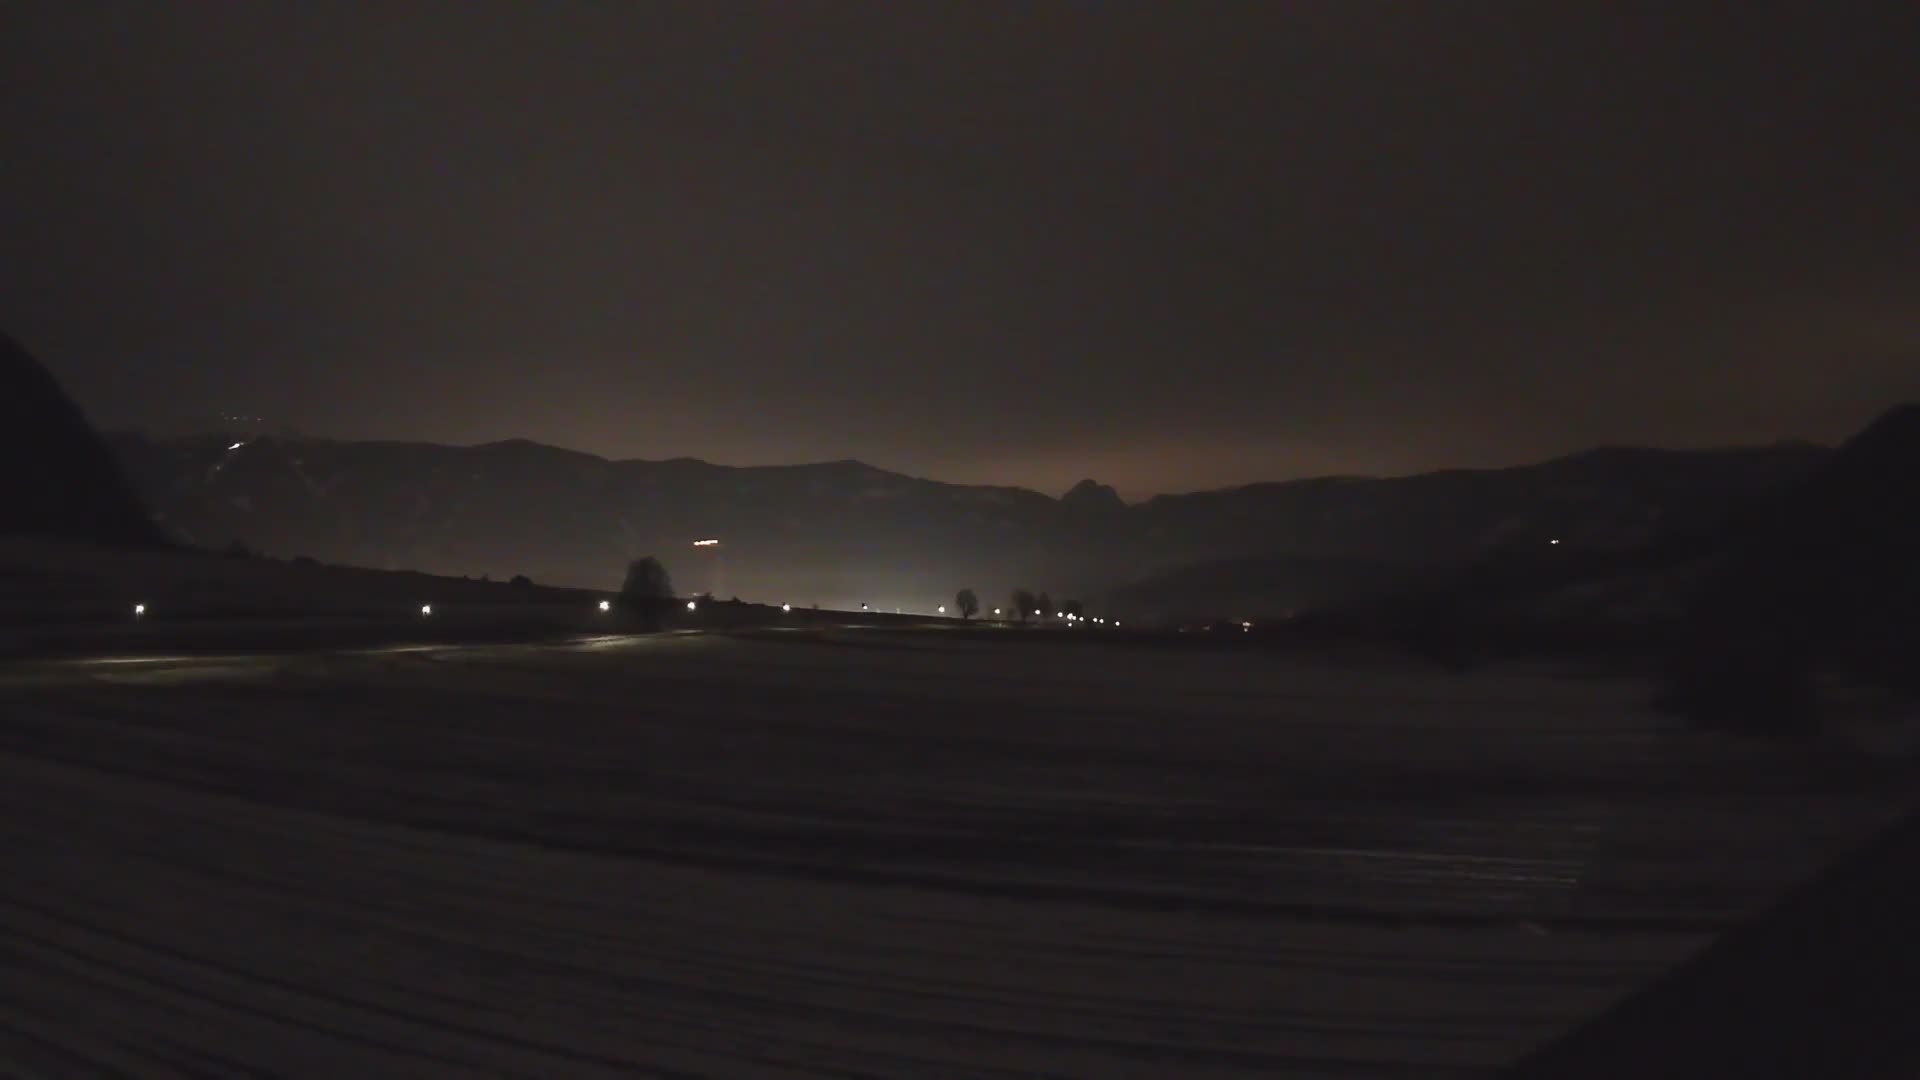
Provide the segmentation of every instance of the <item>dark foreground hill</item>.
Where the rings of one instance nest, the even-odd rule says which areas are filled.
[[[1912,1023],[1909,988],[1920,975],[1920,941],[1910,932],[1912,913],[1920,895],[1920,816],[1910,816],[1788,896],[1763,917],[1736,927],[1690,959],[1587,1023],[1533,1053],[1502,1075],[1505,1080],[1613,1080],[1620,1077],[1739,1077],[1745,1080],[1872,1080],[1920,1075],[1920,1033]]]
[[[1815,669],[1836,668],[1895,689],[1920,689],[1920,463],[1920,406],[1906,404],[1885,414],[1842,447],[1810,475],[1754,514],[1690,612],[1675,673],[1675,702],[1707,725],[1790,731],[1812,723],[1808,680]]]
[[[1674,704],[1709,726],[1778,731],[1803,728],[1813,721],[1813,674],[1838,672],[1892,689],[1919,688],[1920,562],[1920,485],[1920,406],[1902,406],[1883,416],[1835,452],[1802,459],[1803,468],[1779,470],[1774,486],[1743,487],[1745,498],[1703,500],[1643,542],[1616,545],[1530,539],[1494,547],[1449,567],[1403,568],[1387,588],[1327,600],[1312,611],[1314,624],[1393,638],[1450,663],[1518,652],[1623,652],[1667,659]]]
[[[611,588],[632,555],[658,553],[683,589],[824,606],[930,609],[970,585],[990,609],[1017,586],[1109,602],[1107,610],[1153,617],[1192,599],[1192,576],[1219,578],[1218,562],[1277,560],[1283,566],[1240,587],[1256,612],[1323,601],[1329,589],[1375,589],[1380,567],[1432,568],[1557,538],[1595,549],[1627,548],[1693,521],[1717,520],[1733,506],[1803,474],[1823,453],[1808,445],[1721,451],[1598,450],[1534,466],[1381,479],[1343,478],[1268,484],[1127,503],[1091,480],[1058,499],[1026,489],[943,484],[848,461],[792,466],[730,467],[693,460],[614,461],[522,441],[469,447],[268,437],[237,432],[194,439],[115,438],[116,449],[137,485],[181,539],[211,548],[239,541],[277,556],[310,555],[328,562],[500,577],[520,573],[556,583]],[[1115,585],[1170,574],[1166,585],[1114,594]],[[1231,579],[1209,584],[1216,594],[1234,592]],[[695,550],[691,540],[710,537],[723,545]]]
[[[142,507],[112,454],[53,378],[19,343],[0,331],[0,535],[23,535],[123,546],[152,546],[164,543],[163,536]]]

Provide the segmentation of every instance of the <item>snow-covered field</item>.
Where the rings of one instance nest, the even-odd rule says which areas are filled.
[[[16,666],[0,673],[0,1075],[903,1077],[1482,1076],[1652,977],[1894,815],[1908,785],[1843,753],[1687,736],[1645,708],[1646,686],[1532,670],[1452,676],[1387,664],[898,631],[589,638],[575,643]]]

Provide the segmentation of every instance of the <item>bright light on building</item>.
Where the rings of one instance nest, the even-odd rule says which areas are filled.
[[[1002,609],[998,607],[993,609],[993,615],[997,617],[1002,616]]]
[[[1561,540],[1556,538],[1549,541],[1550,545],[1559,545],[1561,542]]]
[[[244,442],[236,442],[227,448],[229,452],[237,450],[241,448],[245,445]]]
[[[937,613],[941,614],[945,614],[946,610],[945,605],[940,605],[937,609]]]
[[[698,539],[693,542],[693,546],[700,547],[717,546],[721,542],[717,539]]]
[[[423,604],[420,608],[420,613],[422,617],[429,617],[432,613],[432,608],[431,604]]]
[[[133,606],[133,615],[137,618],[144,616],[146,612],[146,605],[143,603],[135,603]]]
[[[790,603],[783,603],[781,608],[784,613],[791,613],[792,608]]]
[[[609,612],[611,606],[610,601],[603,599],[598,602],[598,610],[602,612]]]
[[[697,601],[689,600],[686,604],[686,609],[689,611],[693,611],[697,610]]]

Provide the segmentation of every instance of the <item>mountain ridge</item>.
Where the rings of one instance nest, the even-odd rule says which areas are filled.
[[[1407,472],[1330,474],[1253,481],[1182,491],[1158,493],[1122,503],[1133,509],[1161,501],[1299,486],[1399,481],[1448,476],[1480,476],[1614,457],[1657,459],[1778,452],[1820,455],[1831,453],[1836,447],[1804,439],[1782,439],[1764,443],[1679,447],[1603,444],[1535,460],[1488,466],[1451,466]],[[851,457],[786,463],[726,463],[688,455],[659,458],[610,456],[520,437],[472,443],[451,443],[402,439],[356,439],[275,432],[251,437],[244,441],[397,447],[455,451],[524,448],[591,460],[613,466],[695,465],[721,471],[792,470],[849,467],[894,478],[957,488],[1015,491],[1063,501],[1084,489],[1115,491],[1093,478],[1084,478],[1060,496],[1049,496],[1041,488],[1012,484],[976,484],[924,476]],[[212,429],[188,434],[157,435],[138,428],[104,428],[101,436],[111,444],[138,442],[178,444],[212,441],[230,436]]]
[[[1491,548],[1559,536],[1584,545],[1632,545],[1660,531],[1716,514],[1806,471],[1825,451],[1809,447],[1581,454],[1508,469],[1450,470],[1401,477],[1309,478],[1166,496],[1128,505],[1098,481],[1084,481],[1059,498],[1022,487],[956,484],[892,471],[853,459],[794,465],[727,465],[692,459],[611,459],[521,439],[459,447],[433,443],[212,435],[164,440],[122,432],[110,440],[126,471],[172,534],[205,548],[239,543],[267,553],[382,568],[502,576],[524,573],[549,583],[604,587],[634,555],[657,554],[687,588],[759,599],[931,610],[965,585],[990,599],[1021,585],[1085,598],[1147,575],[1195,563],[1253,557],[1421,566],[1460,560]],[[723,539],[718,549],[691,549],[695,537]]]

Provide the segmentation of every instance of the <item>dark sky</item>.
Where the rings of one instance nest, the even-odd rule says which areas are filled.
[[[1603,442],[1695,445],[1843,436],[1920,383],[1920,4],[1619,3],[885,3],[87,2],[13,3],[0,20],[0,321],[39,353],[101,424],[244,410],[318,434],[473,442],[519,435],[605,454],[760,463],[853,457],[923,475],[1060,489],[1087,475],[1132,497],[1257,479],[1519,462]]]

